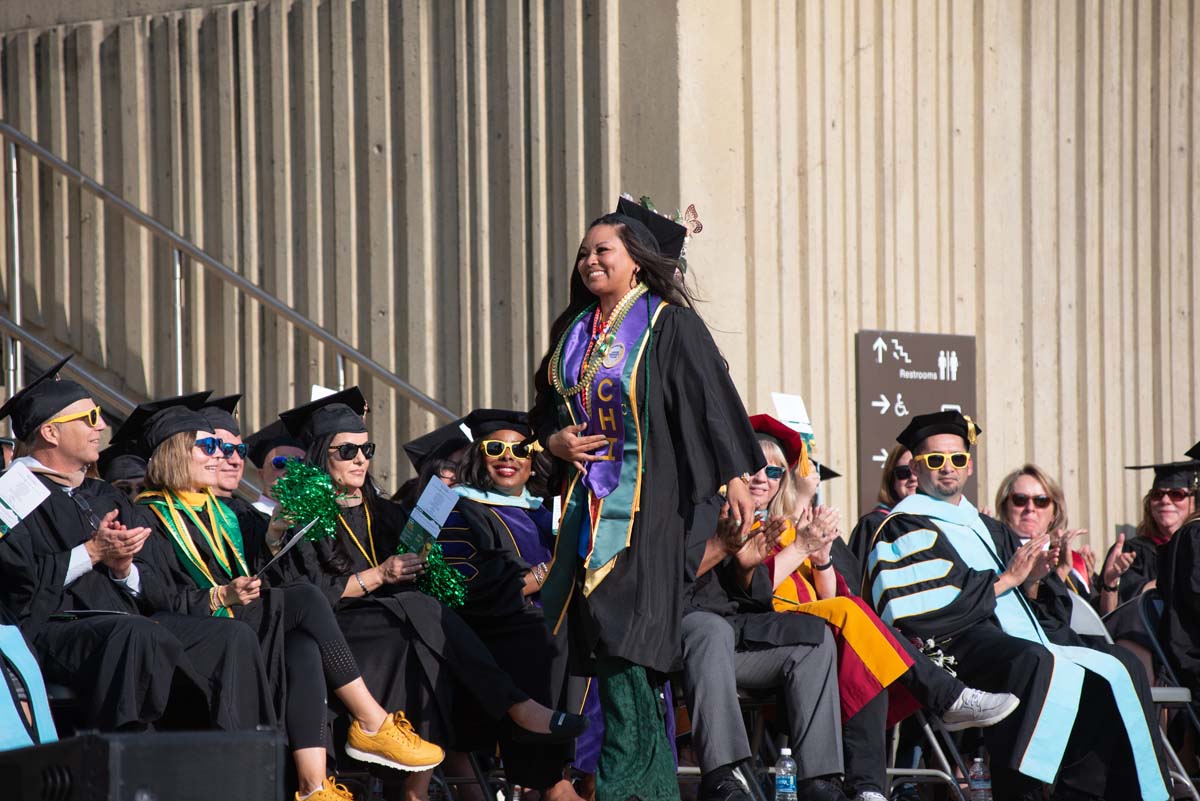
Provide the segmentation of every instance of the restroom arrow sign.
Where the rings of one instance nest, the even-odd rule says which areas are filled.
[[[880,416],[887,414],[891,404],[887,397],[881,393],[879,400],[871,402],[871,405],[879,409]]]

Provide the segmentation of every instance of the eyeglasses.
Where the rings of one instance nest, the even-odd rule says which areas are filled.
[[[1031,503],[1038,509],[1045,509],[1049,507],[1054,500],[1046,495],[1039,495],[1033,496],[1022,493],[1012,493],[1009,497],[1010,504],[1015,508],[1024,508]]]
[[[90,427],[95,428],[99,425],[101,417],[101,407],[97,405],[86,411],[65,415],[49,420],[48,423],[63,423],[85,419],[87,423]]]
[[[514,459],[525,460],[531,457],[533,450],[532,446],[524,443],[513,443],[497,440],[482,440],[480,444],[481,449],[485,455],[491,458],[502,458],[506,452],[510,453]]]
[[[357,453],[361,450],[363,456],[367,461],[373,458],[376,448],[375,442],[367,442],[362,444],[346,443],[327,449],[331,453],[335,453],[337,458],[342,461],[350,461],[356,458]]]
[[[229,459],[236,452],[240,459],[245,459],[248,451],[248,446],[244,443],[235,444],[233,443],[222,442],[219,447],[224,458]]]
[[[1186,489],[1178,488],[1170,489],[1152,489],[1149,493],[1149,497],[1152,502],[1161,501],[1164,497],[1168,497],[1173,503],[1181,503],[1189,497],[1190,493]]]
[[[941,470],[948,460],[954,469],[965,469],[970,461],[970,454],[966,452],[947,453],[939,452],[931,452],[913,456],[913,461],[922,461],[929,470]]]
[[[784,467],[773,465],[767,465],[764,470],[768,480],[780,480],[787,470]]]
[[[218,451],[222,450],[223,442],[220,438],[210,436],[196,440],[195,447],[200,448],[206,455],[211,456],[215,455]]]
[[[913,476],[912,470],[910,465],[896,465],[893,472],[894,480],[905,481],[910,480]]]
[[[271,465],[274,469],[279,470],[285,469],[289,460],[295,457],[280,456],[276,456],[271,459]]]

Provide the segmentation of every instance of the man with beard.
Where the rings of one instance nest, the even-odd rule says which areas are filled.
[[[1021,546],[1010,528],[982,515],[963,495],[964,484],[973,471],[972,447],[982,430],[967,416],[953,411],[916,416],[897,440],[913,453],[912,466],[919,490],[896,505],[870,543],[866,568],[873,603],[882,619],[908,635],[934,644],[956,659],[959,678],[979,688],[1016,694],[1022,706],[1005,720],[982,733],[989,751],[996,798],[1024,801],[1043,798],[1043,785],[1055,784],[1054,798],[1063,801],[1128,798],[1165,800],[1168,795],[1158,757],[1158,733],[1145,674],[1134,657],[1118,648],[1109,653],[1051,643],[1026,598],[1027,582],[1045,571],[1047,533]]]
[[[86,478],[87,467],[99,458],[100,433],[107,427],[97,404],[80,383],[56,379],[68,356],[17,393],[0,410],[0,419],[10,417],[24,455],[16,460],[30,469],[50,491],[49,498],[0,540],[0,599],[13,611],[48,680],[70,687],[81,699],[83,725],[108,730],[151,727],[246,728],[274,721],[256,640],[224,621],[167,614],[174,588],[144,557],[157,545],[124,494],[102,481]]]

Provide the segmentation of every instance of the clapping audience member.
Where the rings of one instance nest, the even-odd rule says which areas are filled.
[[[342,801],[346,793],[326,774],[326,688],[331,689],[353,718],[346,747],[348,756],[404,771],[423,771],[437,766],[445,755],[440,747],[420,739],[401,710],[388,714],[366,687],[355,659],[324,596],[312,584],[291,584],[269,589],[256,574],[257,564],[249,563],[236,516],[213,493],[223,457],[220,442],[203,416],[183,406],[172,406],[150,415],[140,427],[139,450],[148,458],[147,489],[137,500],[154,516],[156,536],[162,537],[171,552],[160,567],[176,582],[176,610],[193,616],[228,618],[230,625],[244,625],[257,634],[274,692],[282,701],[288,737],[298,776],[297,800]],[[265,559],[266,547],[250,548]]]
[[[1194,511],[1176,531],[1168,544],[1159,550],[1159,565],[1157,573],[1157,585],[1164,602],[1164,608],[1157,633],[1178,680],[1193,691],[1193,697],[1200,689],[1200,511]],[[1189,490],[1194,508],[1197,494],[1200,489],[1200,441],[1185,454],[1192,458]]]
[[[994,725],[1013,711],[1019,702],[1010,694],[992,694],[971,689],[935,665],[900,634],[882,622],[866,602],[852,593],[831,556],[832,546],[841,539],[839,517],[834,509],[821,506],[813,508],[805,492],[797,492],[796,472],[806,453],[799,434],[766,414],[750,418],[768,465],[751,479],[751,492],[759,515],[777,517],[790,521],[777,545],[763,559],[772,578],[774,610],[814,616],[827,622],[838,644],[838,680],[846,764],[845,786],[861,801],[880,801],[886,788],[884,745],[885,731],[921,705],[942,716],[949,729]],[[817,473],[815,465],[806,472]]]

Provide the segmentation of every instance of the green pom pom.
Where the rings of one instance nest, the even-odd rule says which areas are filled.
[[[433,542],[425,556],[426,565],[424,574],[417,580],[417,588],[422,592],[441,601],[452,608],[461,608],[465,601],[466,589],[462,574],[446,562],[440,544]],[[406,552],[402,544],[398,549],[398,553]]]
[[[335,489],[328,473],[318,467],[310,465],[298,459],[288,459],[285,472],[273,486],[272,491],[283,515],[297,525],[306,525],[315,519],[318,523],[304,536],[314,543],[335,536],[337,521],[341,511],[337,501],[345,494]]]

